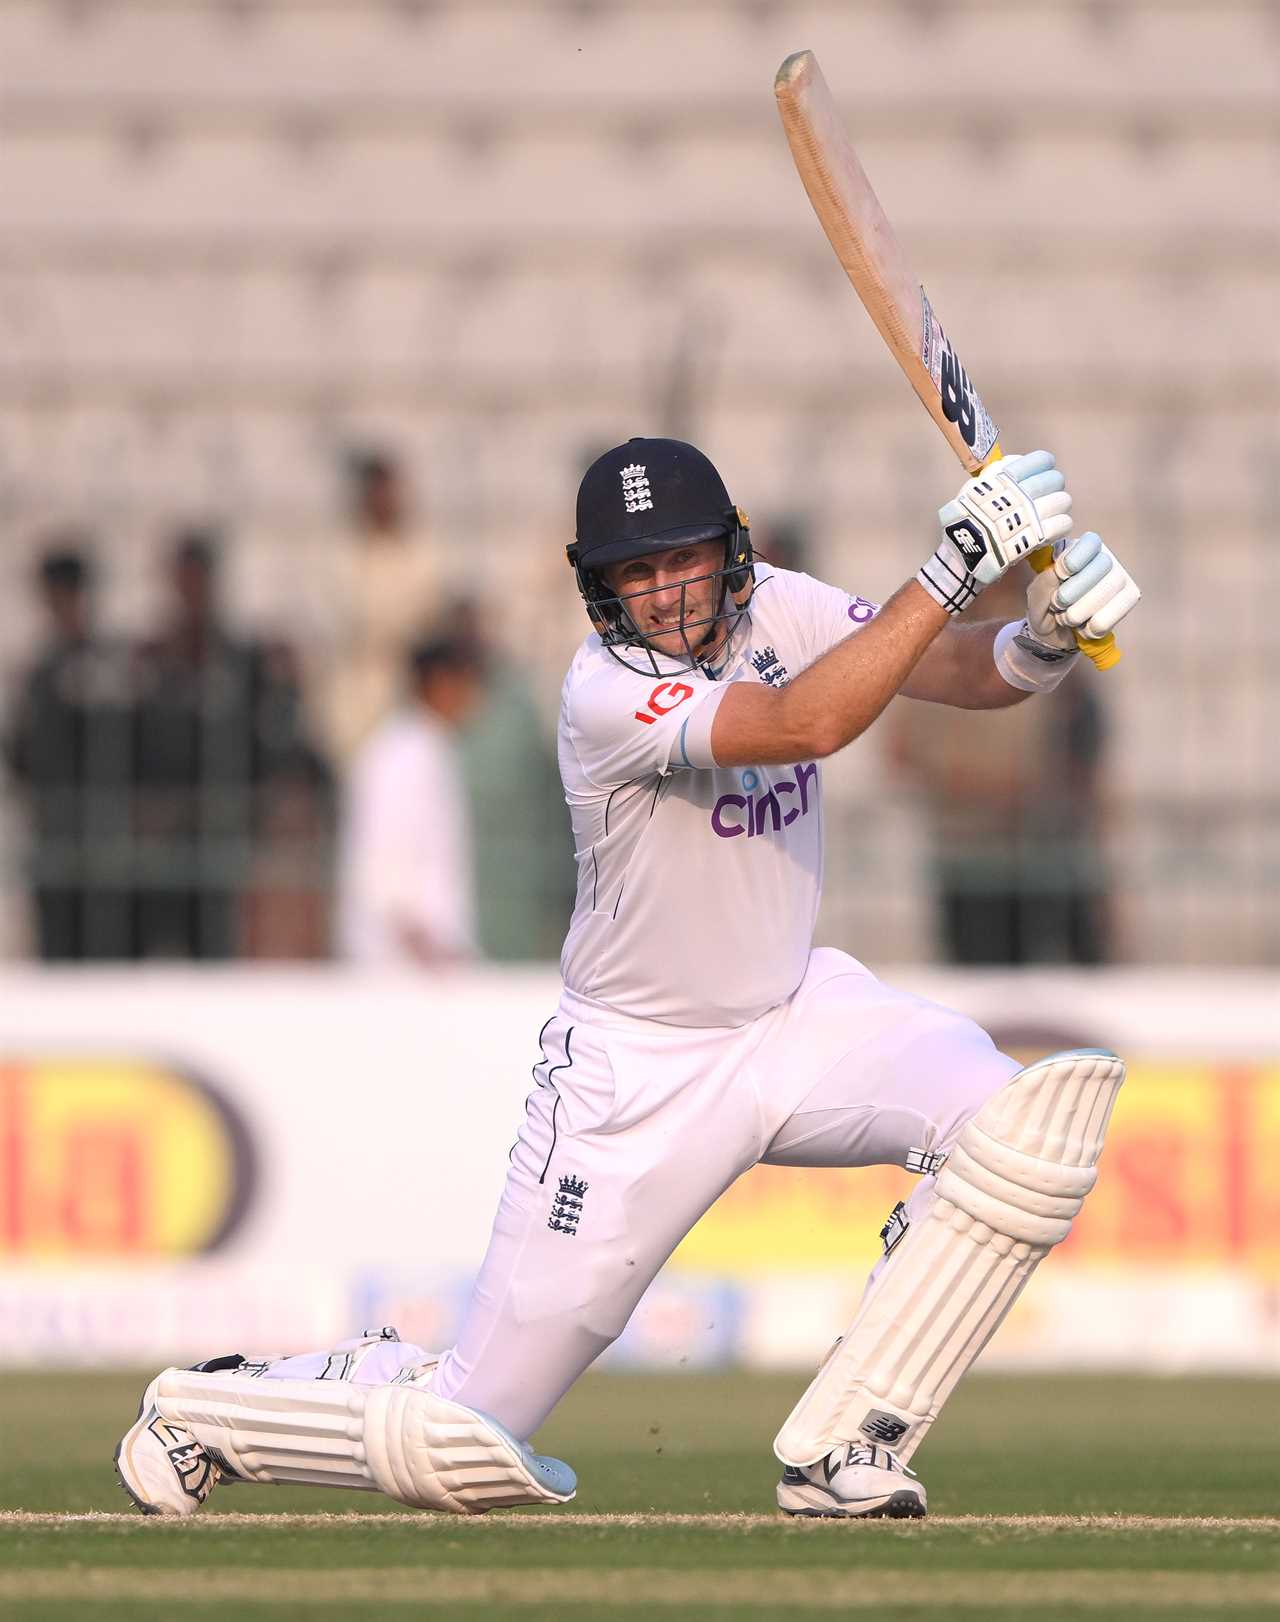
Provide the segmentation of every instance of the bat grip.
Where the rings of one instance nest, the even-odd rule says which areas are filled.
[[[1079,649],[1101,670],[1108,670],[1120,660],[1121,653],[1113,633],[1109,632],[1101,639],[1089,639],[1077,630],[1074,634]],[[1042,547],[1028,555],[1028,562],[1038,574],[1052,567],[1053,557],[1052,548]]]

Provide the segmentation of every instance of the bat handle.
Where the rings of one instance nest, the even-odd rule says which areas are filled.
[[[1095,665],[1101,671],[1109,669],[1119,661],[1122,655],[1113,633],[1109,632],[1101,639],[1089,639],[1076,630],[1075,639],[1078,647]],[[1052,566],[1053,556],[1051,547],[1043,547],[1029,554],[1027,560],[1037,573],[1043,572]],[[1004,453],[998,441],[991,448],[982,465],[985,466],[1003,456]]]

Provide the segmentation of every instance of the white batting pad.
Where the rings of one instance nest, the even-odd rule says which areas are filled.
[[[361,1386],[342,1381],[268,1380],[241,1375],[168,1369],[157,1378],[155,1404],[162,1416],[182,1424],[232,1474],[257,1483],[325,1485],[379,1491],[415,1507],[468,1514],[517,1505],[568,1502],[577,1488],[573,1472],[562,1462],[535,1454],[489,1417],[409,1383]]]
[[[799,1467],[821,1460],[838,1442],[867,1440],[887,1444],[905,1461],[911,1457],[951,1390],[1002,1321],[1041,1258],[1064,1237],[1093,1182],[1111,1111],[1124,1075],[1123,1061],[1103,1050],[1080,1050],[1050,1056],[1018,1073],[966,1124],[937,1179],[936,1196],[926,1215],[910,1226],[853,1320],[774,1440],[781,1462]]]

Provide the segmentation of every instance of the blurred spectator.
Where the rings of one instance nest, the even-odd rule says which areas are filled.
[[[50,626],[47,642],[22,682],[4,743],[11,770],[25,791],[31,836],[30,866],[39,954],[51,961],[128,957],[134,945],[132,906],[128,888],[132,749],[128,659],[124,647],[94,633],[91,569],[83,536],[61,535],[39,563],[38,585]]]
[[[320,607],[325,624],[323,665],[318,671],[321,721],[327,748],[335,761],[346,764],[364,738],[393,708],[399,695],[405,657],[423,625],[434,622],[439,610],[439,575],[434,552],[424,529],[415,521],[403,471],[398,461],[386,453],[354,453],[348,462],[349,524],[332,556],[331,568],[319,570],[325,601]]]
[[[482,955],[499,961],[555,959],[558,955],[572,905],[576,875],[571,829],[556,760],[554,739],[532,695],[529,672],[496,652],[487,642],[486,619],[475,598],[452,601],[445,619],[453,636],[465,639],[474,649],[485,674],[481,698],[457,736],[473,834],[477,940]],[[512,786],[517,785],[518,811],[513,815]]]
[[[383,721],[358,750],[346,780],[338,859],[337,926],[339,955],[364,964],[440,964],[474,955],[476,939],[472,837],[457,742],[458,730],[474,712],[483,695],[483,673],[476,650],[469,641],[440,638],[415,646],[408,659],[409,701]]]
[[[1082,663],[1058,692],[997,712],[969,712],[903,700],[892,706],[888,738],[891,762],[922,792],[930,832],[932,885],[944,959],[957,964],[1104,963],[1110,956],[1107,880],[1101,852],[1100,768],[1106,728],[1090,669]],[[986,591],[964,619],[1022,615],[1026,580],[1006,577]]]
[[[300,702],[289,664],[224,625],[218,599],[219,541],[211,531],[187,528],[176,535],[169,558],[171,607],[168,625],[137,654],[137,832],[142,883],[138,911],[141,956],[225,959],[239,950],[239,904],[249,876],[259,811],[258,792],[303,751]]]
[[[241,954],[252,959],[293,960],[326,958],[330,955],[331,931],[332,850],[335,816],[334,785],[330,766],[309,741],[302,696],[301,671],[293,648],[279,641],[264,644],[268,700],[259,724],[264,748],[264,778],[259,791],[252,864],[241,913]]]

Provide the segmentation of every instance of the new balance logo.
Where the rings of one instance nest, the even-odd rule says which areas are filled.
[[[921,357],[937,388],[945,417],[957,427],[963,440],[975,453],[979,460],[984,460],[998,437],[998,432],[936,317],[926,294],[921,287]]]
[[[910,1427],[910,1423],[896,1415],[880,1410],[874,1410],[858,1428],[863,1434],[888,1446],[892,1446],[900,1440]]]
[[[558,1191],[555,1196],[547,1225],[550,1231],[576,1236],[578,1224],[584,1207],[584,1196],[589,1186],[587,1182],[571,1174],[560,1178]]]
[[[952,523],[946,526],[945,533],[957,548],[967,566],[973,567],[983,560],[986,550],[985,541],[977,527],[972,521],[966,518]]]
[[[1025,631],[1016,634],[1013,640],[1016,646],[1038,660],[1047,664],[1054,664],[1075,656],[1076,648],[1052,648],[1040,642]],[[1027,626],[1025,619],[1022,625]]]

